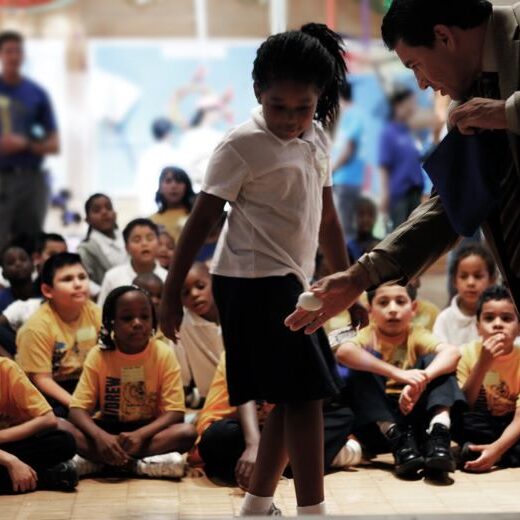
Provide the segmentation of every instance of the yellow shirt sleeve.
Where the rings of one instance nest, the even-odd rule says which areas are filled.
[[[175,411],[185,413],[185,402],[181,376],[181,370],[174,354],[173,350],[166,346],[161,344],[163,347],[164,357],[162,365],[162,374],[157,374],[161,383],[161,395],[159,399],[159,410],[161,414],[167,412]]]
[[[83,370],[73,395],[69,408],[78,408],[83,409],[92,414],[94,411],[99,400],[98,390],[99,386],[99,375],[102,371],[101,362],[101,354],[98,347],[94,347],[88,354],[83,367]]]
[[[38,390],[30,381],[26,375],[18,365],[13,361],[6,359],[2,364],[1,377],[7,379],[10,398],[8,406],[11,410],[14,409],[20,413],[19,417],[14,417],[14,419],[26,419],[42,416],[53,410],[49,404]]]
[[[32,326],[22,328],[19,333],[17,339],[17,361],[23,370],[27,373],[52,373],[52,354],[54,346],[53,342],[53,338],[49,332],[48,328],[45,327],[43,322],[39,322],[33,324],[27,323]]]
[[[462,388],[466,382],[471,372],[472,368],[471,358],[470,351],[472,344],[468,344],[463,346],[461,350],[461,357],[458,363],[457,368],[457,380],[460,387]]]
[[[373,339],[373,325],[368,325],[362,329],[352,338],[348,339],[347,343],[352,343],[364,348],[372,347],[371,343]]]

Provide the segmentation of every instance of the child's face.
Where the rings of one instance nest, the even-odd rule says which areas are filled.
[[[153,305],[155,310],[156,316],[159,316],[159,311],[162,297],[163,289],[163,283],[158,280],[151,280],[144,283],[135,284],[147,292]]]
[[[168,270],[173,259],[175,248],[173,240],[168,233],[162,232],[159,236],[159,244],[158,249],[157,258],[161,266]]]
[[[158,238],[153,229],[147,226],[139,225],[132,229],[126,247],[131,259],[137,262],[145,264],[154,262],[157,256],[159,244]]]
[[[208,314],[214,305],[212,293],[211,279],[209,273],[198,267],[195,267],[190,270],[186,278],[181,295],[183,305],[196,314],[200,316],[204,316]]]
[[[479,320],[477,324],[478,330],[484,341],[491,336],[500,333],[506,337],[505,343],[512,348],[514,342],[516,338],[520,333],[520,328],[518,316],[515,308],[512,302],[507,299],[502,300],[492,300],[488,301],[483,304]]]
[[[81,308],[89,298],[89,280],[87,272],[81,264],[74,264],[76,265],[65,266],[57,270],[53,278],[53,283],[52,287],[42,283],[42,289],[43,295],[57,305],[63,308]]]
[[[371,233],[375,225],[376,219],[376,214],[373,207],[366,204],[362,204],[358,209],[357,214],[357,227],[358,233],[367,234]]]
[[[492,281],[490,277],[486,263],[483,258],[477,255],[470,255],[460,261],[456,272],[455,281],[455,287],[459,297],[462,302],[468,305],[475,306],[484,290],[491,285]]]
[[[40,254],[36,253],[33,255],[33,259],[38,271],[39,271],[45,262],[51,257],[57,254],[67,252],[68,250],[67,244],[65,242],[53,240],[47,240],[45,243],[41,253]]]
[[[287,80],[277,82],[262,92],[255,85],[255,93],[263,109],[263,113],[267,126],[271,132],[281,139],[289,140],[300,136],[311,127],[319,97],[319,92],[315,86],[302,84]]]
[[[377,329],[387,336],[397,336],[408,330],[412,319],[415,314],[416,303],[412,301],[405,288],[397,285],[377,288],[370,310],[371,316],[375,323]]]
[[[181,204],[182,200],[186,193],[187,187],[185,183],[176,180],[173,173],[167,173],[163,179],[160,184],[159,191],[165,199],[168,206],[175,206]]]
[[[3,260],[3,274],[6,279],[12,282],[27,280],[31,278],[33,267],[32,262],[28,254],[24,249],[17,247],[11,247],[5,252]]]
[[[144,350],[148,344],[152,335],[153,324],[151,304],[146,295],[139,291],[135,290],[124,294],[117,300],[117,305],[114,326],[115,341],[118,349],[125,353],[132,354],[138,353]]]
[[[96,197],[92,202],[87,217],[87,222],[92,228],[102,233],[111,233],[115,229],[116,223],[116,214],[113,208],[111,200],[107,197]]]

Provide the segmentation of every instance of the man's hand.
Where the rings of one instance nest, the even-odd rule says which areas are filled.
[[[465,463],[464,469],[473,472],[486,472],[490,470],[500,458],[501,454],[493,444],[486,445],[470,445],[469,448],[471,451],[480,452],[479,458],[473,461],[469,461]]]
[[[295,331],[305,327],[305,334],[312,334],[321,327],[331,318],[343,310],[353,306],[361,294],[369,285],[368,277],[363,267],[357,263],[346,271],[337,273],[324,278],[314,284],[311,288],[312,292],[323,302],[322,308],[317,311],[306,311],[298,307],[285,321],[286,326]],[[358,316],[357,308],[353,315]]]
[[[160,308],[160,326],[162,333],[176,344],[179,340],[179,333],[183,317],[183,307],[180,298],[173,296],[169,296],[165,295],[162,300]]]
[[[18,153],[23,151],[27,149],[29,145],[28,139],[22,135],[16,134],[8,134],[0,137],[0,154],[5,155],[10,155]]]
[[[475,133],[479,129],[506,129],[507,125],[505,101],[482,98],[474,98],[459,106],[450,113],[449,118],[450,125],[456,126],[461,133],[465,135],[470,135]]]

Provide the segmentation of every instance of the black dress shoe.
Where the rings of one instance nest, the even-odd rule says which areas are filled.
[[[424,460],[417,446],[412,429],[410,427],[395,425],[386,434],[390,443],[395,461],[395,471],[398,476],[410,476],[416,473],[424,467]]]
[[[39,489],[72,491],[78,485],[78,475],[74,464],[72,460],[68,460],[45,470],[39,473],[38,485]]]
[[[431,433],[427,433],[423,449],[426,469],[447,472],[454,472],[456,468],[456,462],[451,452],[450,446],[451,440],[450,431],[445,425],[437,423],[433,427]]]

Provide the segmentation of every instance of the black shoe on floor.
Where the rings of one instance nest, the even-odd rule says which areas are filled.
[[[395,461],[395,471],[398,476],[402,477],[411,476],[415,474],[424,467],[424,460],[417,446],[412,429],[409,427],[403,427],[395,424],[387,433],[386,435],[390,443]]]
[[[460,451],[458,463],[461,470],[464,470],[465,463],[471,461],[478,459],[480,457],[481,453],[477,451],[474,451],[469,448],[472,443],[466,441],[462,447]]]
[[[437,423],[433,425],[432,432],[426,435],[425,442],[423,448],[426,469],[447,472],[454,472],[456,468],[456,463],[451,451],[451,438],[449,429],[445,425]]]
[[[38,479],[38,487],[42,489],[55,490],[71,491],[78,485],[78,475],[74,464],[71,459],[43,471],[39,472]]]

